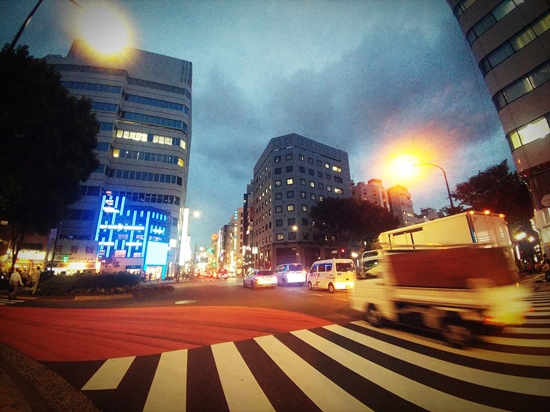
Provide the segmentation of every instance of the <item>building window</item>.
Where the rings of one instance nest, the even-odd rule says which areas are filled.
[[[308,158],[308,162],[309,164],[313,164],[313,158],[309,157]]]
[[[312,200],[316,200],[316,194],[314,193],[310,193],[310,199]]]
[[[276,206],[275,208],[275,212],[278,213],[282,212],[282,206]]]
[[[282,168],[275,168],[274,170],[274,174],[277,175],[281,174],[282,172]]]
[[[287,211],[289,211],[290,212],[295,210],[295,208],[294,204],[288,204],[287,207]]]
[[[321,179],[323,178],[323,172],[317,172],[317,177]]]
[[[293,172],[293,166],[286,166],[286,172],[289,173]]]
[[[308,226],[308,219],[306,218],[302,218],[302,226]]]
[[[277,233],[276,236],[276,240],[280,241],[284,240],[284,235],[281,233]]]
[[[277,163],[281,162],[281,156],[275,156],[274,159],[274,163]]]
[[[275,183],[275,187],[279,187],[282,186],[282,181],[280,180],[276,180]]]
[[[309,184],[310,187],[314,188],[315,186],[315,182],[314,181],[310,181]]]
[[[290,226],[295,225],[296,221],[295,218],[290,218],[287,220],[288,226]]]
[[[278,200],[282,199],[282,193],[275,193],[275,199]]]
[[[301,206],[301,210],[304,212],[307,212],[307,205],[302,204]]]
[[[327,185],[327,191],[332,192],[332,186],[331,185]]]
[[[294,191],[287,191],[286,197],[289,198],[294,198]]]
[[[305,156],[303,154],[299,154],[299,159],[300,161],[304,161],[305,160]]]
[[[326,169],[330,169],[330,164],[329,163],[325,163],[324,165]]]
[[[285,160],[292,160],[292,155],[293,154],[289,153],[285,155]]]
[[[310,169],[308,170],[309,174],[309,175],[314,176],[315,175],[314,170],[315,169]]]
[[[340,172],[343,170],[338,166],[334,165],[332,168],[333,171],[336,172]]]
[[[299,172],[301,173],[305,173],[305,167],[301,166],[299,166]]]
[[[309,233],[307,232],[303,232],[302,236],[303,240],[309,240]]]
[[[283,225],[283,220],[281,219],[276,219],[275,224],[276,227],[282,227]]]
[[[320,190],[324,190],[324,184],[320,183],[319,184],[318,186]]]
[[[294,232],[289,232],[288,235],[288,239],[291,240],[296,240],[296,233]]]
[[[343,194],[343,190],[340,188],[334,188],[334,193],[339,194]]]
[[[300,197],[303,198],[307,198],[307,196],[306,192],[301,191],[300,193]]]
[[[300,185],[305,186],[306,184],[306,180],[304,179],[300,179]]]

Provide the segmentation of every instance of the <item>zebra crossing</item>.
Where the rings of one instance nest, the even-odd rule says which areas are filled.
[[[8,296],[0,296],[0,306],[14,305],[14,304],[26,302],[24,300],[16,299],[8,299]]]
[[[524,411],[550,411],[550,291],[533,294],[533,311],[529,313],[525,324],[520,327],[507,329],[499,336],[484,336],[479,344],[471,348],[459,349],[448,346],[435,337],[421,336],[406,329],[392,328],[375,329],[362,320],[343,325],[333,325],[190,349],[180,350],[154,355],[75,363],[73,372],[65,369],[66,379],[87,396],[103,411],[340,411],[492,411],[501,410]]]

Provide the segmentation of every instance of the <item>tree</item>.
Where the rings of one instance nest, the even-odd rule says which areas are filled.
[[[372,203],[351,198],[338,198],[328,197],[317,203],[311,210],[309,214],[318,235],[324,241],[340,250],[344,249],[353,243],[359,242],[363,245],[375,242],[379,234],[383,231],[398,227],[398,220],[388,211]]]
[[[0,220],[8,222],[13,252],[12,269],[25,236],[32,233],[45,234],[60,222],[69,205],[79,199],[79,182],[84,182],[99,165],[95,152],[99,123],[91,111],[92,103],[89,99],[72,97],[60,82],[60,75],[42,59],[36,59],[29,55],[27,46],[18,47],[15,51],[9,51],[7,44],[0,54],[0,136],[1,140],[0,163]]]
[[[492,166],[470,178],[465,182],[457,184],[456,189],[452,193],[452,197],[461,203],[460,208],[470,208],[481,211],[488,210],[492,212],[505,214],[511,233],[518,233],[523,231],[532,232],[530,220],[533,216],[533,208],[531,203],[527,186],[515,173],[509,171],[508,163],[505,159],[500,164]]]

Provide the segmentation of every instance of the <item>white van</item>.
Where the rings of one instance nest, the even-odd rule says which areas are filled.
[[[285,286],[295,284],[302,286],[306,283],[306,271],[301,263],[288,263],[279,265],[275,268],[274,273],[277,277],[278,284]]]
[[[315,261],[307,275],[307,281],[308,289],[321,288],[328,289],[331,294],[336,290],[343,290],[353,288],[356,280],[356,268],[352,259],[328,259],[328,260]]]

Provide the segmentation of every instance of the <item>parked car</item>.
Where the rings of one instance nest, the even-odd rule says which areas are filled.
[[[275,268],[274,273],[277,278],[278,284],[285,286],[293,284],[297,284],[303,286],[306,282],[307,272],[301,263],[288,263],[279,265]]]
[[[251,269],[243,278],[243,286],[248,287],[248,286],[253,289],[259,287],[270,287],[275,288],[277,285],[277,278],[274,274],[272,270],[268,269]]]
[[[327,289],[331,294],[336,290],[344,290],[353,288],[356,280],[356,269],[353,260],[349,259],[328,259],[314,262],[307,276],[308,289],[320,288]]]

